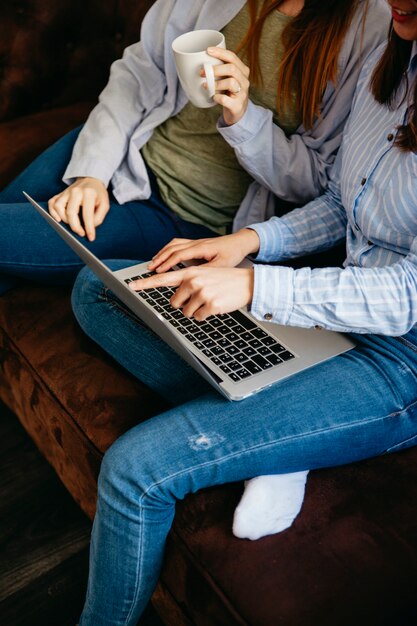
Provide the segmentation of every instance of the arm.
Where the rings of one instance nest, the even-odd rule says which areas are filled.
[[[321,119],[316,122],[311,130],[307,131],[302,127],[295,133],[289,137],[274,123],[271,112],[250,102],[244,116],[235,124],[227,127],[221,119],[218,126],[219,131],[226,141],[234,148],[239,162],[258,182],[282,199],[302,204],[321,194],[327,185],[330,170],[341,142],[343,129],[349,114],[354,92],[363,61],[385,38],[388,30],[389,16],[385,5],[378,0],[371,2],[363,34],[361,20],[363,8],[363,3],[352,23],[341,52],[339,62],[340,72],[337,87],[329,85],[324,97]]]
[[[271,262],[302,256],[331,248],[346,237],[347,217],[341,200],[340,185],[340,173],[343,156],[343,146],[339,151],[331,175],[328,188],[325,194],[299,209],[295,209],[280,218],[274,217],[265,222],[248,226],[257,232],[260,243],[260,248],[256,261]]]
[[[122,58],[113,63],[108,84],[100,95],[99,102],[90,115],[75,145],[71,160],[64,175],[64,180],[68,185],[78,177],[93,177],[102,181],[106,187],[125,155],[130,137],[141,120],[162,100],[166,87],[164,38],[165,28],[175,4],[175,0],[157,0],[144,18],[141,31],[141,41],[126,48]]]
[[[254,290],[251,311],[255,317],[262,319],[267,312],[273,314],[273,322],[295,326],[312,327],[318,325],[330,330],[361,333],[371,333],[398,336],[406,333],[417,321],[417,238],[415,238],[408,255],[390,267],[362,268],[357,267],[312,269],[306,268],[295,270],[285,267],[255,266]]]

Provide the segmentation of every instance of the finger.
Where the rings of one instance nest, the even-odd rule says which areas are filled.
[[[196,312],[203,306],[205,305],[205,300],[200,292],[192,294],[189,298],[184,304],[182,310],[183,315],[190,318],[195,316]]]
[[[243,91],[242,87],[238,81],[234,78],[229,78],[217,81],[216,82],[216,92],[229,92],[229,94],[236,96]],[[245,98],[247,94],[243,94]]]
[[[182,245],[192,243],[194,240],[178,238],[174,238],[153,256],[151,262],[157,261],[165,255],[171,250],[175,249],[178,245]]]
[[[213,101],[225,108],[229,110],[233,115],[237,115],[242,109],[242,105],[240,99],[241,94],[229,95],[222,93],[216,93],[214,97],[213,96]]]
[[[180,308],[184,306],[189,300],[192,294],[191,290],[185,286],[184,283],[179,286],[170,300],[170,303],[173,308]]]
[[[76,191],[74,190],[70,195],[66,210],[66,215],[68,222],[67,222],[72,230],[80,236],[85,236],[85,232],[80,222],[79,213],[82,207],[83,197],[82,193],[78,190]]]
[[[68,202],[69,197],[69,193],[59,195],[55,201],[54,206],[55,210],[58,214],[60,218],[64,223],[68,223],[68,219],[66,214],[66,210]]]
[[[245,76],[249,76],[249,69],[235,53],[230,50],[225,49],[217,47],[209,47],[206,52],[211,56],[212,56],[221,60],[226,64],[232,64],[236,66]],[[215,67],[221,67],[220,65]]]
[[[108,197],[101,199],[96,207],[94,215],[94,224],[96,228],[101,225],[110,209],[110,205]]]
[[[213,70],[216,78],[217,79],[224,77],[233,77],[242,81],[246,79],[242,72],[233,64],[223,64],[219,65],[213,66]]]
[[[205,320],[212,315],[215,314],[212,309],[211,305],[205,304],[193,312],[195,313],[194,314],[193,316],[196,321],[203,321]]]
[[[210,254],[208,252],[204,247],[200,246],[188,246],[174,252],[169,256],[167,260],[157,267],[155,271],[160,272],[165,272],[167,271],[179,263],[186,261],[195,260],[206,260],[210,258]]]
[[[85,191],[83,196],[82,213],[83,220],[85,232],[89,241],[94,241],[95,237],[94,215],[95,209],[95,204],[96,196],[94,192]]]
[[[140,279],[136,281],[129,282],[129,287],[133,290],[138,291],[165,286],[168,287],[175,287],[179,286],[182,282],[184,278],[184,270],[179,270],[163,274],[159,274],[145,279]]]
[[[174,238],[171,240],[156,253],[153,258],[156,258],[166,250],[167,250],[173,246],[189,243],[190,243],[196,240],[182,238]]]
[[[171,246],[163,254],[159,254],[150,261],[149,268],[158,272],[166,271],[182,260],[186,260],[194,258],[194,255],[182,257],[182,254],[186,254],[186,251],[196,243],[191,240],[188,243]]]
[[[57,222],[61,222],[61,217],[60,217],[58,212],[54,209],[55,202],[58,196],[53,196],[48,202],[48,210],[50,214]]]
[[[160,251],[153,257],[149,263],[149,268],[153,265],[159,265],[167,259],[176,251],[182,247],[182,244],[169,244]]]

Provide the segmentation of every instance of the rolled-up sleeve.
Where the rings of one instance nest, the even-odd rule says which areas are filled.
[[[369,333],[399,336],[409,331],[417,322],[417,238],[415,238],[408,255],[392,266],[369,268],[350,267],[344,268],[294,269],[285,267],[261,266],[255,268],[254,294],[251,311],[256,318],[263,320],[272,315],[271,321],[292,326],[310,327],[317,326],[336,331],[362,333]]]

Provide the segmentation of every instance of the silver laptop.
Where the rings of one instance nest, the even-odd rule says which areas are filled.
[[[223,395],[230,400],[241,400],[307,368],[351,349],[356,345],[349,337],[342,334],[321,329],[306,329],[283,326],[274,323],[257,321],[244,308],[228,314],[213,316],[202,322],[186,318],[179,309],[171,308],[170,299],[175,290],[165,287],[135,292],[128,287],[129,282],[151,275],[145,262],[117,271],[111,270],[93,254],[63,225],[55,221],[48,212],[24,192],[25,196],[42,216],[84,262],[125,305],[169,345],[206,380]]]

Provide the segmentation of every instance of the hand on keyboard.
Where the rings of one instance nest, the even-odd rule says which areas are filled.
[[[200,358],[208,359],[216,369],[218,374],[226,374],[231,381],[236,383],[269,369],[279,366],[295,357],[288,349],[262,328],[246,314],[238,310],[232,312],[209,316],[206,320],[199,321],[184,316],[181,310],[172,306],[171,301],[176,292],[168,286],[157,286],[156,283],[177,282],[170,280],[166,281],[167,274],[157,275],[153,272],[147,273],[125,279],[126,285],[136,283],[135,290],[142,286],[147,288],[138,290],[138,296],[186,340],[194,352],[198,352]],[[151,282],[150,277],[159,279]],[[185,269],[183,265],[179,264],[180,269]]]
[[[236,267],[247,255],[256,253],[259,248],[259,238],[255,231],[248,229],[242,229],[236,233],[224,236],[197,240],[179,239],[174,239],[155,255],[149,265],[149,269],[159,273],[167,271],[177,264],[181,262],[193,260],[206,260],[211,266],[224,267]]]
[[[178,287],[175,293],[171,298],[171,304],[173,308],[182,309],[183,314],[187,317],[193,317],[200,322],[210,316],[234,311],[249,304],[252,300],[253,290],[254,272],[252,268],[218,268],[207,265],[192,266],[182,269],[156,275],[130,282],[128,286],[134,290],[154,289],[161,287]]]

